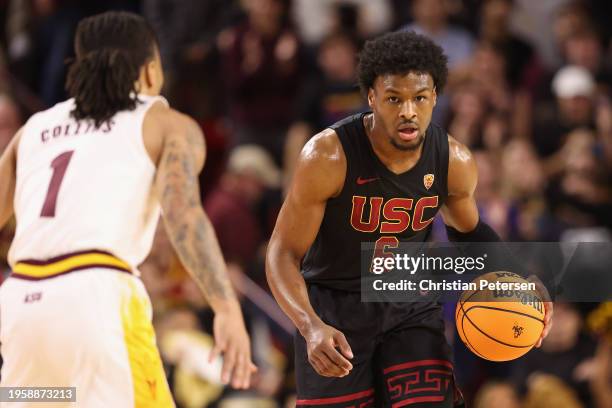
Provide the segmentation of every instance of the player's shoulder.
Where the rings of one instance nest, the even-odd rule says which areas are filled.
[[[166,104],[160,101],[153,104],[146,113],[143,124],[143,137],[146,149],[154,163],[158,163],[163,146],[170,142],[183,145],[187,144],[193,153],[203,157],[205,150],[204,136],[199,125],[193,118],[170,107]]]
[[[197,126],[197,122],[189,116],[172,108],[160,100],[155,102],[149,109],[147,112],[145,120],[147,120],[155,123],[162,128],[169,128],[185,126],[188,127],[192,127]]]
[[[346,173],[346,160],[342,146],[335,131],[329,128],[314,135],[305,145],[302,150],[292,184],[293,184],[292,190],[296,190],[306,194],[311,197],[316,197],[317,200],[325,200],[338,194],[342,190]]]
[[[27,120],[24,125],[25,128],[44,122],[50,119],[57,120],[58,116],[69,116],[71,111],[74,109],[74,100],[75,99],[72,98],[59,102],[52,106],[45,109],[39,111],[31,115]]]
[[[470,166],[474,164],[474,158],[469,148],[465,145],[450,135],[447,135],[448,139],[449,149],[449,165],[453,165],[462,167],[465,166]]]
[[[145,118],[144,125],[145,134],[150,132],[157,133],[163,138],[182,137],[187,136],[188,139],[192,139],[203,142],[203,136],[201,128],[197,121],[190,116],[176,110],[161,102],[156,102],[149,110]]]
[[[469,148],[448,134],[449,152],[448,181],[448,186],[449,194],[459,194],[465,192],[473,191],[477,181],[477,169],[475,160]]]
[[[346,159],[342,145],[335,130],[331,128],[326,128],[309,139],[302,150],[300,157],[301,162],[315,164],[326,166],[338,166],[346,163]]]

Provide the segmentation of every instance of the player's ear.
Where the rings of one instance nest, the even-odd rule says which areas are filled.
[[[435,108],[437,101],[437,95],[436,88],[434,87],[432,92],[433,98],[433,105]]]
[[[368,91],[367,96],[368,104],[370,108],[373,108],[374,102],[374,92],[373,88],[369,88]]]

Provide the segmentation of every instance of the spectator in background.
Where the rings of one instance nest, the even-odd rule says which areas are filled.
[[[32,26],[33,15],[32,6],[32,2],[28,0],[11,0],[7,2],[5,33],[1,33],[6,36],[7,61],[11,70],[18,79],[27,85],[32,90],[36,89],[36,71],[37,65],[34,60],[34,50],[35,46],[34,29]]]
[[[502,173],[501,180],[505,198],[512,209],[509,214],[508,239],[514,241],[533,241],[555,239],[550,235],[549,215],[545,200],[544,193],[547,181],[540,162],[532,145],[526,139],[516,139],[509,142],[505,147],[501,157]]]
[[[412,4],[412,16],[415,21],[403,27],[404,30],[410,30],[429,37],[441,47],[448,58],[449,76],[449,86],[456,70],[463,65],[467,64],[474,50],[474,40],[472,36],[467,30],[450,24],[448,4],[445,0],[414,0]],[[449,103],[448,96],[444,94],[438,94],[437,104],[432,117],[434,123],[442,124],[446,123],[449,111]]]
[[[523,408],[546,408],[550,407],[561,408],[584,408],[585,406],[576,396],[575,392],[556,376],[552,375],[537,374],[529,377],[529,390],[525,398]]]
[[[563,54],[566,42],[569,38],[579,32],[589,29],[593,23],[587,9],[582,1],[567,1],[566,4],[560,6],[555,10],[552,25],[554,37],[554,46],[559,54]]]
[[[612,174],[612,103],[609,97],[602,97],[599,101],[596,114],[596,123],[599,141],[607,167],[608,173]]]
[[[0,42],[0,92],[2,92],[6,91],[7,85],[8,85],[5,80],[6,79],[8,75],[7,68],[7,63],[5,54],[2,42]],[[0,35],[0,39],[2,38]]]
[[[488,110],[487,102],[482,91],[477,84],[468,79],[459,85],[454,85],[454,92],[450,93],[450,119],[448,127],[448,132],[460,142],[472,148],[481,146],[482,127]]]
[[[557,100],[546,103],[542,103],[537,106],[534,119],[533,142],[540,157],[546,158],[558,151],[563,141],[563,137],[575,128],[582,127],[594,128],[594,113],[595,83],[591,73],[586,68],[574,66],[565,66],[556,73],[552,82],[552,90]]]
[[[555,23],[559,17],[559,13],[563,13],[563,28],[574,28],[574,22],[581,20],[582,15],[587,16],[586,8],[582,7],[584,0],[551,0],[543,1],[521,0],[515,0],[511,20],[511,24],[515,31],[520,34],[523,38],[527,38],[536,49],[538,58],[547,69],[555,69],[561,62],[559,47],[555,42],[556,34]],[[579,12],[574,9],[569,9],[568,4],[575,3],[579,6]],[[564,24],[567,20],[572,24]],[[567,13],[564,9],[568,6]],[[570,18],[564,18],[568,14]],[[580,18],[576,15],[580,13]]]
[[[17,106],[9,95],[0,93],[0,155],[17,132],[23,123]],[[8,271],[8,266],[6,262],[6,257],[14,232],[14,221],[10,221],[6,227],[0,230],[0,282],[2,282],[4,273]]]
[[[196,59],[203,59],[213,49],[218,34],[231,23],[235,23],[235,19],[240,10],[236,8],[238,4],[224,0],[208,0],[204,2],[195,2],[187,0],[143,0],[143,13],[154,27],[160,42],[160,54],[165,62],[164,69],[169,73],[176,74],[185,60]]]
[[[305,93],[299,102],[298,111],[298,117],[308,123],[312,129],[317,131],[326,127],[351,114],[360,112],[368,108],[365,99],[361,94],[356,83],[356,75],[357,55],[359,44],[353,37],[346,33],[340,32],[328,35],[320,44],[317,57],[317,62],[321,72],[319,76],[305,86]]]
[[[37,92],[46,106],[50,106],[65,98],[64,83],[66,72],[65,60],[73,54],[73,39],[77,23],[83,15],[79,2],[72,0],[40,0],[36,1],[18,0],[13,0],[7,23],[9,29],[9,61],[11,69],[22,81]]]
[[[569,133],[560,151],[554,158],[560,162],[561,169],[560,173],[553,176],[551,186],[547,192],[550,204],[557,218],[567,227],[594,227],[600,225],[611,227],[610,214],[612,210],[612,192],[610,188],[610,179],[603,161],[603,157],[595,155],[597,144],[596,134],[592,130],[581,128]],[[554,168],[551,164],[548,168]]]
[[[220,70],[218,51],[216,47],[217,38],[220,32],[238,21],[242,12],[238,0],[212,0],[202,1],[180,0],[143,0],[144,15],[152,24],[159,38],[161,55],[164,62],[165,80],[165,91],[172,105],[179,109],[202,119],[223,114],[223,98],[218,97],[223,92],[222,83],[213,80]]]
[[[233,127],[233,140],[235,145],[254,144],[261,146],[273,156],[277,163],[281,165],[286,133],[292,119],[293,107],[304,68],[300,43],[289,22],[289,0],[242,0],[247,14],[247,21],[222,33],[219,39],[223,60],[223,79],[227,87],[229,101],[229,118]]]
[[[349,33],[339,32],[327,36],[321,43],[318,50],[317,59],[320,74],[305,83],[297,105],[297,121],[293,123],[289,129],[285,150],[284,183],[288,182],[302,147],[310,137],[341,119],[352,114],[368,110],[367,104],[356,83],[356,74],[358,43]]]
[[[375,1],[367,0],[295,0],[295,16],[300,35],[304,42],[310,46],[316,46],[330,34],[339,31],[350,31],[352,35],[362,38],[370,38],[389,29],[393,13],[389,0],[379,0]],[[349,14],[348,10],[354,10],[354,22],[343,21],[343,13]]]
[[[502,52],[489,43],[479,43],[470,62],[455,70],[449,84],[451,99],[451,106],[450,121],[448,127],[449,133],[466,145],[473,148],[479,148],[487,145],[492,148],[499,148],[504,140],[499,137],[511,130],[511,126],[507,119],[519,108],[515,106],[516,93],[508,82],[506,71],[507,63]],[[497,136],[490,133],[501,123],[505,131],[499,132]],[[489,134],[485,140],[485,133]]]
[[[571,388],[575,392],[582,403],[590,407],[591,398],[588,381],[579,379],[576,369],[581,363],[591,358],[595,352],[595,342],[582,331],[583,321],[582,316],[574,304],[561,302],[555,302],[555,322],[548,336],[543,343],[541,348],[533,350],[517,361],[516,369],[513,375],[516,383],[520,385],[522,391],[525,392],[529,386],[530,376],[536,373],[547,374],[557,377]],[[537,408],[547,406],[558,406],[556,405],[542,405],[542,399],[538,398],[539,404],[528,405]],[[539,384],[535,384],[537,389]]]
[[[236,148],[231,152],[226,172],[222,176],[217,188],[213,190],[204,202],[204,207],[215,229],[223,253],[226,260],[240,264],[244,267],[250,265],[255,259],[264,239],[264,234],[262,226],[257,216],[257,206],[263,195],[266,188],[278,188],[280,184],[280,173],[269,154],[260,147],[253,145],[244,145]]]
[[[404,30],[412,30],[418,33],[429,37],[442,47],[445,53],[448,57],[449,68],[451,71],[463,63],[467,62],[472,54],[474,47],[474,40],[471,34],[466,30],[460,27],[451,25],[448,20],[449,16],[448,6],[446,0],[413,0],[412,11],[414,22],[405,26]]]
[[[534,195],[542,192],[545,186],[546,179],[541,167],[541,164],[533,147],[529,142],[523,139],[517,139],[508,143],[505,147],[501,158],[503,187],[505,192],[505,196],[514,199]]]
[[[612,75],[610,62],[605,60],[605,50],[601,38],[593,28],[589,27],[575,32],[569,35],[564,42],[563,54],[567,64],[586,68],[593,76],[598,86],[600,93],[611,92]]]
[[[510,26],[510,16],[512,11],[514,0],[485,0],[481,7],[481,11],[479,31],[480,40],[487,42],[504,55],[507,66],[506,73],[506,79],[510,86],[517,87],[525,83],[528,68],[532,68],[536,62],[533,47],[526,41],[512,32]]]
[[[583,366],[580,374],[590,382],[596,408],[610,408],[612,404],[612,302],[603,302],[591,311],[587,317],[587,323],[590,331],[598,337],[598,344],[596,353],[593,359],[587,364]]]
[[[507,73],[508,63],[502,51],[493,44],[485,42],[480,42],[476,48],[470,68],[471,79],[479,88],[484,94],[485,98],[493,110],[497,112],[509,112],[512,106],[514,89],[511,86],[507,79]]]
[[[0,153],[2,153],[10,141],[20,128],[22,124],[21,116],[18,108],[15,102],[6,94],[0,94]]]
[[[502,238],[507,239],[509,234],[509,220],[510,204],[506,198],[502,194],[501,187],[499,166],[496,165],[496,159],[494,155],[486,151],[480,150],[474,152],[478,171],[479,186],[475,193],[476,200],[482,219],[494,228]]]
[[[514,388],[511,384],[503,382],[492,381],[482,386],[475,397],[473,408],[520,408],[521,406],[520,401]]]

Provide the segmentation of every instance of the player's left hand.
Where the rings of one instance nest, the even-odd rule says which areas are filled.
[[[554,307],[549,293],[547,289],[536,275],[530,275],[527,280],[536,284],[536,289],[540,295],[544,305],[544,310],[545,314],[544,319],[544,327],[540,337],[534,346],[537,348],[541,347],[542,342],[546,337],[550,331],[552,327],[552,319],[554,312]]]
[[[209,357],[209,362],[212,362],[219,354],[223,355],[223,365],[221,379],[224,384],[229,384],[236,389],[247,389],[250,387],[251,375],[257,371],[257,367],[253,363],[251,357],[250,340],[245,327],[243,318],[239,306],[224,311],[215,313],[214,324],[214,335],[215,345]]]

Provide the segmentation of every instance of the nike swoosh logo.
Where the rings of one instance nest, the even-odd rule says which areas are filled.
[[[365,178],[358,177],[356,181],[356,182],[358,185],[362,185],[379,179],[378,177],[370,178]]]

